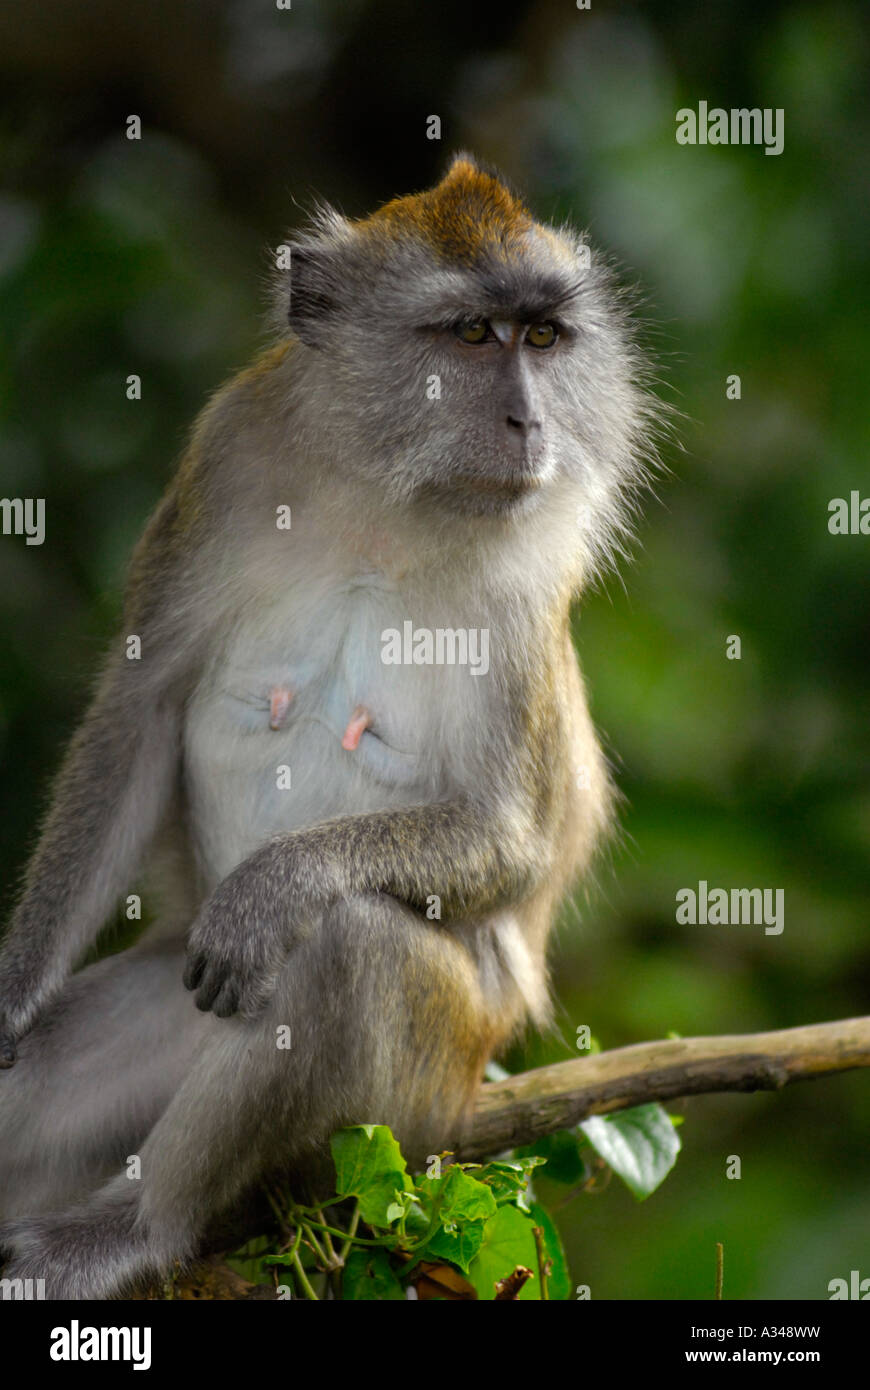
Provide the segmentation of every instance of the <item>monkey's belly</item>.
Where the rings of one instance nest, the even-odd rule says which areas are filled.
[[[417,752],[394,747],[381,736],[378,723],[362,732],[354,748],[342,747],[342,738],[354,707],[354,695],[340,685],[323,690],[315,702],[302,691],[290,700],[285,711],[267,687],[258,697],[225,690],[201,691],[191,704],[185,738],[185,765],[192,824],[199,827],[198,851],[211,887],[273,834],[307,826],[338,816],[424,802],[432,797],[433,775]]]
[[[185,770],[199,857],[214,884],[272,835],[346,815],[423,803],[444,797],[465,773],[461,731],[472,726],[486,685],[460,666],[383,662],[383,632],[400,627],[411,601],[377,579],[321,588],[311,577],[304,586],[289,586],[255,621],[243,620],[229,632],[188,706],[185,733]]]

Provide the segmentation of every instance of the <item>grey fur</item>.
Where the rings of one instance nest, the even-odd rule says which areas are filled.
[[[275,294],[279,321],[288,313],[297,335],[223,390],[204,411],[184,462],[134,557],[123,631],[143,637],[142,662],[114,655],[69,755],[0,958],[0,1030],[10,1066],[0,1076],[0,1244],[11,1258],[7,1276],[46,1278],[49,1297],[112,1298],[194,1254],[207,1234],[268,1171],[311,1181],[331,1130],[349,1122],[389,1122],[415,1162],[459,1135],[487,1059],[528,1018],[547,1018],[546,941],[557,902],[589,861],[609,818],[611,787],[588,714],[569,634],[569,602],[624,536],[632,491],[643,476],[655,406],[645,392],[627,321],[601,271],[581,269],[574,234],[532,228],[509,251],[445,259],[416,234],[384,237],[327,211],[296,243],[297,302],[283,281]],[[410,618],[422,628],[487,628],[492,668],[481,680],[454,666],[383,666],[378,635]],[[129,951],[69,975],[143,865],[162,904],[156,923]],[[552,352],[490,342],[476,358],[451,332],[457,320],[541,312],[552,300],[563,334]],[[341,747],[341,728],[360,702],[374,715],[356,751]],[[270,690],[293,689],[288,718],[270,724]],[[141,1156],[141,1180],[118,1174],[130,1154]],[[276,507],[292,504],[292,531],[275,527]],[[275,767],[292,767],[292,790],[276,789]],[[481,187],[454,167],[447,179],[466,178],[472,212]],[[289,1024],[293,1047],[276,1047],[276,1031]],[[433,374],[442,382],[439,400],[426,395]],[[492,185],[477,210],[486,226]],[[424,915],[437,896],[441,920]]]

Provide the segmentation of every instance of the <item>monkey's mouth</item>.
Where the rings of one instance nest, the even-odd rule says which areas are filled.
[[[455,481],[457,487],[478,494],[505,498],[519,497],[536,490],[542,485],[542,478],[533,473],[523,473],[509,476],[460,475]]]
[[[532,504],[547,480],[546,471],[517,467],[487,473],[455,472],[448,477],[431,481],[421,489],[421,494],[444,510],[473,515],[509,512]]]
[[[512,504],[521,502],[540,490],[545,480],[542,474],[532,469],[516,469],[508,471],[487,474],[467,473],[454,474],[447,488],[456,502],[466,501],[481,506],[508,507]]]

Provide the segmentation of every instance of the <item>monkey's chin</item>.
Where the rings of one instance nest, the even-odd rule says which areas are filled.
[[[545,478],[537,474],[525,471],[521,473],[484,475],[455,474],[448,480],[428,485],[424,490],[424,496],[451,513],[469,516],[490,516],[501,517],[520,514],[534,508],[540,500]]]

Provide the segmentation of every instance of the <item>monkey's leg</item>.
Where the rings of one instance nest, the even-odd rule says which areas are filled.
[[[21,1042],[19,1061],[13,1069],[0,1070],[0,1214],[29,1216],[46,1209],[57,1209],[102,1184],[138,1148],[186,1074],[201,1039],[215,1031],[215,1024],[197,1011],[181,982],[185,942],[163,942],[157,947],[144,943],[93,965],[72,977],[33,1031]]]
[[[268,1011],[255,1021],[224,1020],[204,1039],[187,1077],[141,1147],[141,1181],[119,1176],[76,1210],[0,1227],[0,1245],[14,1255],[5,1277],[45,1279],[48,1298],[104,1298],[114,1296],[194,1255],[206,1230],[267,1170],[299,1167],[343,1124],[366,1122],[388,1123],[417,1162],[443,1147],[475,1089],[493,1041],[476,971],[466,950],[441,928],[418,918],[389,897],[352,899],[329,911],[290,957]]]

